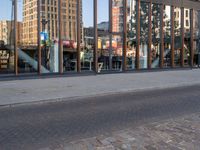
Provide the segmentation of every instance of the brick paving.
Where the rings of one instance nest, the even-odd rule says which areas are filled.
[[[0,150],[64,150],[69,149],[82,150],[105,149],[109,150],[116,149],[146,149],[151,150],[156,149],[175,149],[174,146],[178,149],[189,146],[189,150],[198,149],[200,138],[199,140],[200,108],[200,85],[191,86],[135,92],[121,93],[112,95],[108,95],[63,101],[62,102],[46,103],[34,105],[21,105],[13,107],[6,107],[0,108]],[[159,148],[165,146],[169,148]]]
[[[160,122],[156,122],[134,128],[131,128],[124,130],[114,132],[111,134],[100,135],[95,137],[84,139],[63,144],[56,148],[52,147],[40,149],[41,150],[53,150],[51,149],[60,150],[200,150],[200,113],[196,113],[191,115],[179,118],[167,120]]]

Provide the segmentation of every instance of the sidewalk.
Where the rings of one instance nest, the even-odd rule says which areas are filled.
[[[81,97],[85,97],[123,92],[143,90],[163,88],[192,85],[195,84],[200,84],[200,69],[196,69],[192,70],[186,70],[170,71],[156,72],[134,73],[108,74],[102,75],[91,76],[69,77],[54,78],[40,79],[20,80],[12,81],[0,81],[0,106],[27,103],[35,103],[39,102],[53,101],[65,99],[69,99]]]

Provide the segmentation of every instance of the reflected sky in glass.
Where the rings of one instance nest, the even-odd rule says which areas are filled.
[[[83,6],[83,18],[84,26],[86,27],[93,26],[93,0],[82,0]],[[0,0],[1,7],[0,20],[11,20],[12,1],[13,0]],[[98,0],[98,23],[102,22],[103,21],[107,20],[108,16],[108,0]],[[18,20],[21,21],[22,21],[22,6],[23,0],[18,0]],[[88,10],[90,11],[87,11]]]

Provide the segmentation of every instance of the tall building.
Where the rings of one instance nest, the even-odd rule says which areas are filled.
[[[121,0],[113,0],[112,5],[112,24],[113,32],[122,32],[123,30],[123,1]]]
[[[4,41],[5,46],[6,45],[13,44],[13,39],[14,41],[13,36],[14,32],[13,31],[14,23],[13,21],[3,20],[4,21],[0,21],[0,41]],[[22,23],[20,22],[16,23],[18,24],[17,27],[17,34],[18,44],[21,44],[22,36]]]
[[[28,45],[36,45],[37,43],[37,20],[38,22],[37,13],[37,0],[24,0],[23,3],[23,44]],[[58,1],[56,0],[41,0],[41,16],[40,20],[42,23],[42,19],[47,21],[45,25],[41,23],[41,31],[45,31],[48,32],[50,40],[54,40],[58,38]],[[63,35],[63,40],[71,40],[76,41],[77,39],[77,34],[76,30],[77,24],[77,1],[75,0],[63,0],[62,3],[62,13]],[[82,23],[82,10],[80,18],[80,19]]]

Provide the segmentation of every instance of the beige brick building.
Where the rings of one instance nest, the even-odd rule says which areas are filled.
[[[23,44],[26,45],[36,45],[37,43],[37,0],[24,0],[23,3]],[[41,23],[41,31],[44,30],[48,31],[50,39],[50,40],[54,40],[58,38],[58,0],[41,0],[41,20],[42,22],[42,18],[46,20],[48,20],[48,22],[45,26],[45,28]],[[77,9],[77,4],[76,0],[63,0],[62,6],[63,24],[63,39],[66,40],[72,40],[76,41],[77,37],[76,35],[77,15],[76,17]],[[82,11],[80,17],[82,23]]]
[[[4,41],[5,45],[13,44],[14,38],[13,34],[14,34],[13,30],[14,22],[6,20],[2,20],[4,21],[0,21],[0,40],[3,41]],[[22,36],[22,23],[20,22],[18,22],[17,33],[18,44],[21,44]]]

